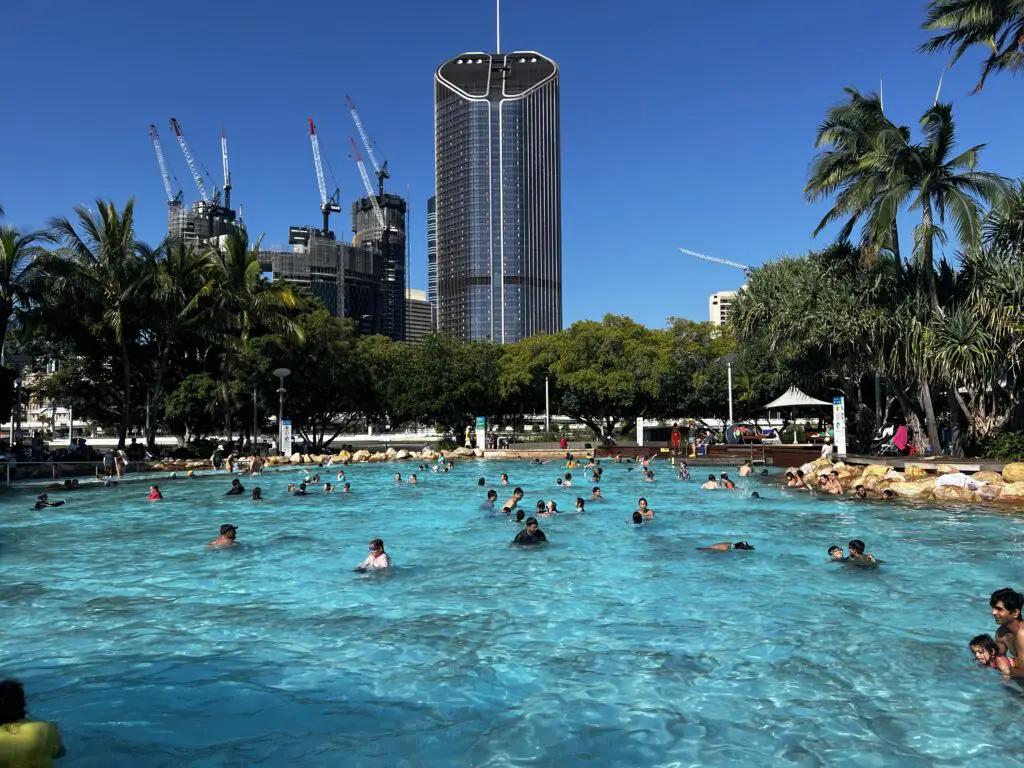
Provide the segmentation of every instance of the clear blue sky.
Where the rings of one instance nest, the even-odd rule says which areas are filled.
[[[603,0],[508,0],[503,4],[502,49],[538,49],[561,65],[565,323],[616,311],[658,327],[671,315],[707,320],[707,294],[739,286],[739,273],[676,254],[677,245],[752,264],[806,250],[823,208],[806,206],[801,195],[816,126],[846,84],[872,91],[884,75],[886,111],[897,121],[911,125],[931,102],[944,59],[917,54],[924,0],[796,0],[726,4],[649,0],[625,4]],[[95,198],[136,199],[139,236],[155,243],[165,232],[166,206],[147,127],[157,123],[171,164],[190,202],[198,195],[166,124],[176,115],[200,160],[219,178],[219,127],[229,132],[234,199],[243,203],[250,234],[266,233],[264,244],[284,244],[288,225],[319,222],[318,196],[305,118],[314,117],[346,206],[363,191],[348,151],[348,136],[355,134],[342,100],[350,93],[392,169],[391,191],[411,194],[412,286],[425,287],[425,203],[433,187],[433,72],[440,63],[459,52],[494,48],[494,5],[488,2],[286,3],[266,1],[166,5],[102,0],[95,3],[11,3],[4,13],[5,42],[0,51],[6,110],[0,122],[0,197],[10,223],[32,228]],[[996,75],[981,96],[968,95],[978,73],[978,55],[970,55],[945,78],[943,96],[953,100],[962,144],[987,142],[983,165],[1010,176],[1024,175],[1021,158],[1022,81]]]

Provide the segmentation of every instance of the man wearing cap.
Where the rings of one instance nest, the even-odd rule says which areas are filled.
[[[539,528],[538,523],[535,517],[531,517],[526,520],[526,525],[524,529],[518,532],[512,543],[516,545],[537,545],[547,542],[546,536]]]
[[[821,456],[826,459],[831,459],[833,449],[830,437],[826,436],[822,447]]]
[[[220,527],[220,536],[216,539],[210,542],[208,546],[211,548],[220,548],[233,546],[237,546],[236,535],[237,527],[231,524],[225,524]]]
[[[223,444],[218,444],[217,448],[210,457],[211,463],[214,470],[219,470],[222,466],[224,455],[224,448]]]

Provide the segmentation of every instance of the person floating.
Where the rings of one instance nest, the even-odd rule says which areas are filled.
[[[162,500],[163,498],[162,494],[157,485],[151,485],[147,499],[150,500]]]
[[[643,516],[639,510],[637,510],[632,513],[632,524],[637,525],[641,525],[646,522]]]
[[[237,527],[231,524],[223,524],[220,528],[220,536],[209,543],[208,547],[213,548],[224,548],[238,545],[236,538]]]
[[[390,556],[385,552],[383,540],[379,538],[375,538],[369,542],[369,554],[366,559],[355,568],[355,572],[362,573],[372,570],[392,567],[392,562]]]
[[[224,495],[240,495],[244,494],[245,490],[238,478],[234,478],[231,482],[231,488]]]
[[[755,548],[746,541],[741,541],[733,543],[727,542],[722,542],[698,548],[700,551],[729,551],[734,550],[749,551],[753,551]]]
[[[969,648],[974,658],[981,667],[996,669],[1003,675],[1004,679],[1009,679],[1011,673],[1012,665],[1004,650],[1000,648],[995,639],[986,633],[970,639]]]
[[[512,543],[515,545],[538,545],[547,542],[546,536],[539,528],[538,522],[535,517],[531,517],[526,520],[526,524],[524,529],[518,532]]]
[[[65,756],[65,751],[57,725],[53,722],[28,720],[26,701],[23,685],[18,681],[10,679],[0,680],[0,766],[35,768],[46,768],[53,765],[53,760]]]
[[[345,482],[341,490],[344,493],[349,493],[351,489],[350,483],[349,482]]]
[[[43,493],[38,495],[34,506],[34,510],[40,510],[45,508],[62,506],[65,502],[62,500],[49,500],[48,495],[49,494]]]

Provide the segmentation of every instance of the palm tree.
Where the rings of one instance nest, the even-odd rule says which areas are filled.
[[[6,337],[9,324],[16,308],[25,308],[30,302],[32,295],[32,279],[34,274],[36,257],[43,251],[40,245],[45,239],[45,233],[38,231],[22,233],[12,226],[0,226],[0,359],[2,359],[6,344]]]
[[[967,50],[977,45],[989,50],[975,93],[980,91],[991,72],[1024,70],[1024,0],[930,0],[927,17],[923,27],[930,31],[945,30],[921,46],[921,51],[932,53],[947,50],[952,52],[951,66],[956,63]]]
[[[132,300],[139,294],[139,283],[146,280],[150,260],[143,257],[135,237],[132,199],[119,213],[113,202],[96,201],[96,213],[83,206],[76,207],[77,226],[64,216],[51,220],[50,236],[63,246],[61,250],[48,257],[44,266],[51,310],[66,317],[80,314],[82,323],[95,321],[100,333],[112,339],[121,373],[121,411],[119,429],[119,448],[124,448],[132,408],[132,364],[128,346],[137,342],[139,310]]]
[[[1012,184],[1007,192],[990,211],[983,225],[983,236],[985,243],[995,251],[1011,255],[1019,259],[1024,258],[1024,179],[1019,179]]]

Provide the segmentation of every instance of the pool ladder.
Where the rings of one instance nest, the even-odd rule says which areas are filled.
[[[750,444],[750,459],[752,466],[766,466],[765,449],[763,444]]]

